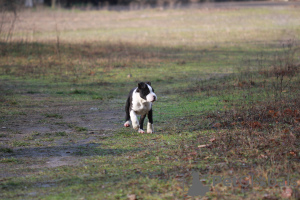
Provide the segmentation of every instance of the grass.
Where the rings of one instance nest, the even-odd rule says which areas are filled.
[[[46,114],[44,115],[48,118],[54,118],[61,119],[64,117],[62,115],[58,114],[54,113],[56,114]]]
[[[287,187],[260,185],[246,185],[250,175],[267,178],[269,173],[278,180],[286,174],[296,182],[300,180],[299,173],[300,146],[299,141],[299,28],[299,7],[271,8],[187,10],[150,10],[123,12],[103,11],[25,11],[18,13],[21,20],[16,22],[12,40],[4,42],[6,28],[1,32],[0,83],[1,94],[0,101],[0,154],[1,199],[129,199],[197,199],[186,195],[192,184],[192,171],[197,171],[212,191],[206,193],[206,199],[263,199],[298,198],[299,186]],[[154,103],[155,134],[138,134],[135,130],[122,128],[124,104],[128,91],[140,81],[151,81],[159,100]],[[237,187],[215,184],[212,176],[233,177],[243,177]],[[45,21],[55,14],[57,30]]]
[[[12,153],[14,151],[10,148],[2,148],[1,147],[0,152],[8,153]]]
[[[4,158],[0,160],[0,163],[16,163],[19,161],[15,158],[11,157],[12,158]]]

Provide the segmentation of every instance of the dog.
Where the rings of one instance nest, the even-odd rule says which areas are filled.
[[[126,114],[124,126],[126,127],[130,127],[130,120],[131,120],[133,128],[137,130],[138,130],[139,133],[146,133],[143,129],[143,125],[146,115],[148,116],[147,133],[154,133],[153,122],[153,113],[152,106],[153,102],[157,100],[157,97],[151,85],[151,82],[140,82],[139,84],[138,82],[138,87],[132,89],[129,93],[129,95],[126,102],[125,109]],[[139,122],[137,115],[141,116]]]

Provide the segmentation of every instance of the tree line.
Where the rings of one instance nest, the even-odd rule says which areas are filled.
[[[124,6],[135,5],[146,6],[150,6],[154,7],[159,6],[164,6],[166,7],[174,5],[185,5],[191,3],[210,2],[214,2],[237,1],[250,1],[248,0],[0,0],[0,6],[3,10],[3,8],[9,9],[13,9],[18,6],[31,7],[40,6],[38,5],[51,6],[52,8],[59,7],[67,8],[76,7],[82,7],[87,6],[94,7],[113,6],[117,5]]]

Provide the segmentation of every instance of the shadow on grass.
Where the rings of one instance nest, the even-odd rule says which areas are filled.
[[[142,150],[141,148],[127,149],[123,149],[101,148],[101,144],[97,143],[91,143],[87,144],[78,144],[62,146],[44,147],[36,147],[20,148],[14,149],[12,153],[3,153],[1,157],[4,158],[8,158],[12,157],[19,158],[37,158],[60,157],[66,157],[71,156],[75,157],[88,156],[106,156],[110,155],[119,156],[123,154],[123,153],[132,152],[137,152]]]

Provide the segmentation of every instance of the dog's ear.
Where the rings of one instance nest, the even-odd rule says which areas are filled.
[[[147,83],[150,87],[151,86],[151,82],[146,82],[146,85]]]
[[[138,83],[138,87],[136,91],[137,92],[141,91],[140,90],[145,88],[146,86],[147,85],[143,82],[139,82],[141,83]]]

